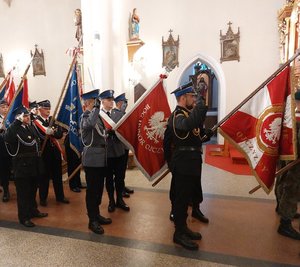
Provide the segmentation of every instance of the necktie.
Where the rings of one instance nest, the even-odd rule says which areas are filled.
[[[111,117],[110,112],[108,111],[106,112],[109,117]]]

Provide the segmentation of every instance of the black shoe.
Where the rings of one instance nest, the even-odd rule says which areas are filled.
[[[64,199],[56,200],[56,202],[57,202],[65,204],[69,204],[71,202],[66,198],[62,198]]]
[[[103,225],[107,225],[112,223],[112,222],[111,218],[106,218],[100,215],[97,216],[97,222],[98,220],[99,224]]]
[[[123,199],[119,199],[118,201],[117,199],[116,207],[117,207],[125,211],[130,211],[130,207],[125,203]]]
[[[101,225],[100,225],[98,221],[94,221],[89,223],[88,228],[92,231],[97,234],[104,234],[104,230]]]
[[[185,234],[192,240],[200,240],[202,239],[202,235],[198,232],[195,232],[190,229],[187,226],[181,231]]]
[[[32,221],[28,220],[24,220],[26,221],[20,221],[20,223],[26,227],[34,227],[35,225]]]
[[[209,219],[206,217],[204,215],[200,210],[201,209],[195,209],[195,207],[192,211],[192,217],[193,217],[204,223],[209,223]]]
[[[40,200],[40,204],[41,206],[46,207],[47,205],[47,200]]]
[[[280,224],[277,231],[279,234],[296,240],[300,240],[300,233],[295,230],[292,226],[291,223],[280,223]]]
[[[186,234],[179,232],[175,232],[173,236],[173,242],[180,245],[185,248],[189,250],[197,250],[199,248],[198,244],[192,241]]]
[[[81,186],[77,186],[81,189],[86,189],[88,187],[84,185],[79,185]]]
[[[134,190],[129,188],[125,186],[124,188],[125,192],[129,194],[133,194],[134,192]]]
[[[114,212],[115,210],[115,208],[116,206],[114,201],[109,201],[108,210],[108,212]]]
[[[171,210],[169,217],[170,221],[174,222],[174,215]]]
[[[2,201],[4,202],[8,202],[10,199],[10,194],[8,190],[4,190]]]
[[[122,194],[122,197],[129,198],[130,198],[130,194],[128,193],[124,190]]]
[[[78,187],[74,187],[76,188],[70,188],[70,190],[76,193],[82,192],[80,191],[82,190]]]
[[[34,213],[31,217],[32,218],[41,218],[49,216],[48,215],[48,213],[36,212],[38,213]]]

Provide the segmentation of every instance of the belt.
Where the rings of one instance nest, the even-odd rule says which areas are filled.
[[[97,144],[99,145],[91,145],[91,147],[100,148],[104,148],[107,146],[104,144],[99,144],[101,145]]]
[[[197,151],[202,152],[202,147],[190,146],[179,146],[177,149],[180,151]]]
[[[40,153],[34,152],[32,153],[21,153],[16,156],[17,157],[23,158],[22,157],[24,158],[29,157],[39,157],[40,155]]]

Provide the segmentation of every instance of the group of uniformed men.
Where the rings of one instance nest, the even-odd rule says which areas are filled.
[[[49,182],[52,178],[56,202],[66,204],[70,203],[64,193],[62,175],[62,150],[58,141],[63,137],[63,129],[55,123],[51,122],[52,118],[50,114],[51,106],[50,101],[46,100],[38,103],[34,102],[30,104],[30,111],[23,106],[19,107],[12,112],[16,119],[6,130],[4,120],[8,110],[8,104],[5,100],[1,100],[0,105],[0,177],[3,190],[3,202],[9,201],[10,196],[8,187],[11,173],[16,186],[18,214],[19,222],[26,227],[32,227],[36,225],[30,219],[36,217],[41,218],[49,215],[39,211],[36,199],[36,193],[39,188],[39,205],[47,206]],[[111,223],[111,219],[102,217],[99,212],[99,206],[101,202],[104,180],[106,180],[106,186],[109,197],[108,211],[113,212],[116,207],[126,211],[130,210],[129,206],[124,202],[123,197],[128,197],[134,191],[126,187],[124,181],[127,164],[127,152],[124,145],[118,139],[113,131],[107,131],[99,114],[100,103],[99,96],[106,112],[111,112],[111,119],[116,122],[124,115],[128,103],[124,93],[114,99],[113,90],[108,90],[99,95],[99,89],[82,95],[85,110],[81,122],[82,140],[84,147],[82,162],[86,175],[87,188],[86,195],[86,202],[89,219],[89,229],[99,234],[104,233],[101,224]],[[68,165],[68,173],[71,174],[82,161],[71,148],[67,134],[65,141],[65,147]],[[69,182],[70,189],[74,192],[80,192],[82,187],[79,171]],[[115,100],[117,108],[112,108]],[[116,188],[116,200],[113,194]]]
[[[34,217],[45,217],[49,214],[39,212],[35,198],[36,193],[39,186],[40,206],[47,206],[49,179],[52,178],[57,203],[69,204],[64,195],[62,180],[61,159],[61,152],[56,140],[62,138],[62,128],[55,124],[50,127],[50,102],[46,100],[39,103],[39,115],[35,115],[35,108],[32,109],[31,120],[29,111],[22,106],[15,111],[16,120],[6,130],[1,126],[0,154],[1,158],[1,184],[4,190],[3,201],[9,201],[8,178],[11,170],[7,169],[12,156],[12,166],[16,187],[17,194],[18,214],[20,223],[28,227],[34,226],[30,219]],[[176,226],[172,241],[188,249],[198,249],[198,244],[193,240],[201,240],[201,234],[188,228],[186,221],[188,206],[192,202],[192,216],[207,224],[208,220],[201,211],[199,206],[203,199],[201,181],[202,143],[209,140],[213,134],[211,130],[203,128],[207,110],[205,102],[206,91],[196,91],[190,86],[182,86],[173,92],[177,101],[177,106],[170,116],[164,138],[164,145],[165,157],[172,175],[170,198],[172,207],[170,217]],[[80,126],[83,149],[81,161],[86,175],[86,204],[89,221],[88,228],[99,235],[104,233],[103,225],[112,223],[112,219],[101,216],[99,208],[105,183],[109,199],[108,211],[112,212],[117,208],[127,211],[131,210],[122,198],[133,192],[125,187],[124,181],[128,155],[128,150],[118,138],[113,130],[108,130],[100,113],[104,112],[115,123],[119,121],[125,113],[127,105],[127,100],[123,94],[114,99],[114,90],[107,90],[99,94],[99,90],[94,90],[82,95],[84,111],[81,119]],[[278,232],[291,238],[300,240],[300,235],[291,225],[291,220],[297,216],[297,203],[300,197],[299,164],[293,168],[278,182],[277,191],[278,206],[277,211],[282,215]],[[80,193],[81,186],[80,176],[69,184],[72,191]],[[0,115],[3,120],[7,111],[7,104],[3,99],[0,103]],[[42,142],[46,142],[45,149],[41,155],[41,146]],[[296,100],[300,101],[300,93],[296,93]],[[69,170],[69,174],[74,170],[74,166]],[[66,157],[71,158],[70,150]],[[297,137],[300,141],[300,130]],[[115,100],[116,108],[112,107]]]

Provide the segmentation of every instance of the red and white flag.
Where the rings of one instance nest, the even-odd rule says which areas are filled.
[[[119,139],[134,153],[134,157],[137,165],[150,182],[159,176],[165,171],[167,167],[164,159],[163,146],[164,131],[165,131],[168,119],[171,113],[166,94],[163,85],[163,81],[159,80],[155,85],[140,98],[131,111],[124,116],[116,125],[114,129]]]
[[[289,81],[289,67],[287,67],[264,87],[259,91],[236,112],[219,127],[219,132],[239,149],[246,157],[253,173],[264,190],[269,194],[272,190],[275,178],[277,160],[280,158],[287,160],[292,160],[296,158],[295,148],[294,123],[291,101],[291,93]]]
[[[12,70],[9,74],[9,78],[6,85],[6,91],[4,97],[8,104],[9,105],[10,105],[15,93],[15,89],[14,78],[12,72]]]

